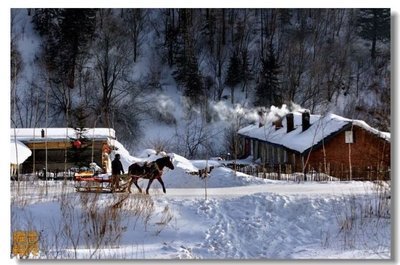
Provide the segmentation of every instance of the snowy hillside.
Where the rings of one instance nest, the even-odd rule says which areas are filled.
[[[290,112],[295,113],[296,129],[292,131],[271,129],[270,140],[261,129],[248,136],[286,146],[291,145],[301,152],[323,139],[322,131],[334,132],[350,121],[386,139],[389,135],[378,132],[391,130],[391,10],[387,8],[378,9],[272,8],[251,9],[219,8],[190,9],[178,8],[130,9],[13,8],[10,13],[11,55],[10,128],[72,128],[113,128],[116,136],[110,138],[111,160],[119,153],[125,173],[132,163],[153,161],[164,155],[171,156],[175,169],[164,169],[162,177],[167,191],[163,194],[159,181],[153,181],[149,195],[141,194],[134,185],[131,193],[103,193],[77,192],[75,181],[43,181],[30,174],[10,183],[11,237],[15,231],[38,231],[40,252],[31,259],[253,259],[275,260],[290,259],[368,259],[387,260],[394,257],[391,182],[323,181],[317,182],[300,179],[272,180],[250,176],[227,168],[224,163],[238,154],[238,132],[245,133],[265,122],[269,124]],[[11,151],[11,161],[28,157],[32,153],[21,142],[11,142],[20,156]],[[310,130],[301,133],[299,112],[307,109],[312,113]],[[318,116],[330,126],[318,129]],[[140,179],[137,183],[144,189],[149,181]],[[205,169],[210,169],[209,175],[198,176]],[[251,155],[245,162],[252,163]]]
[[[149,195],[139,194],[135,187],[132,194],[81,193],[74,191],[74,182],[21,182],[19,189],[16,181],[12,183],[11,204],[12,211],[11,230],[30,230],[41,231],[39,255],[30,258],[53,259],[207,259],[385,259],[391,258],[391,227],[389,190],[369,182],[309,182],[275,181],[252,177],[221,166],[217,161],[208,161],[215,166],[206,180],[189,173],[199,168],[204,168],[206,161],[196,160],[191,161],[181,156],[171,154],[174,158],[175,170],[165,170],[163,177],[167,192],[163,195],[160,185],[154,181]],[[156,158],[153,150],[144,150],[141,158],[152,160]],[[138,183],[143,187],[147,186],[147,181],[142,180]]]
[[[113,127],[118,133],[119,140],[133,153],[146,148],[162,148],[192,158],[204,158],[208,155],[217,156],[231,152],[228,140],[233,132],[258,119],[256,115],[260,107],[282,106],[285,102],[290,108],[293,102],[318,114],[334,113],[353,119],[360,119],[383,131],[390,130],[390,34],[386,33],[390,25],[390,9],[379,10],[378,22],[380,35],[375,46],[371,44],[367,33],[357,32],[367,26],[372,10],[312,9],[308,11],[301,9],[191,9],[108,9],[106,13],[91,9],[74,10],[68,9],[15,9],[11,11],[12,114],[12,127],[40,127]],[[49,109],[48,124],[44,114],[47,105]],[[370,54],[373,47],[376,54]]]

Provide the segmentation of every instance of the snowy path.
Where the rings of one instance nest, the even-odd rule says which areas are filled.
[[[295,183],[271,184],[253,185],[238,187],[211,188],[207,188],[207,197],[237,197],[251,194],[264,193],[271,193],[284,195],[315,196],[322,194],[339,195],[337,196],[353,194],[364,194],[371,190],[371,184],[359,182],[339,182],[319,183],[312,182],[308,183],[301,183],[299,184]],[[188,188],[184,189],[170,188],[167,187],[167,197],[204,197],[205,193],[205,188]]]

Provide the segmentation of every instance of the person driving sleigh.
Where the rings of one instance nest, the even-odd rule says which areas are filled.
[[[119,184],[121,172],[124,174],[124,170],[122,164],[120,160],[120,154],[116,154],[114,159],[111,164],[112,169],[112,173],[111,186],[113,192],[119,189]]]

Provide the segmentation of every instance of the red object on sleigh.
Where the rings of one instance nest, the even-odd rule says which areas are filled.
[[[73,146],[78,149],[81,148],[82,144],[81,141],[77,140],[76,139],[73,143]]]

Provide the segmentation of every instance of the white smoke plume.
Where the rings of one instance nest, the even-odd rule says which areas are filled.
[[[304,108],[292,102],[289,106],[284,104],[280,107],[272,106],[269,108],[259,107],[251,108],[247,108],[239,104],[232,106],[228,103],[224,101],[219,101],[212,105],[212,109],[217,115],[220,120],[228,121],[233,120],[238,118],[242,118],[249,122],[260,122],[264,124],[267,122],[273,122],[291,112],[298,111],[304,111]]]
[[[238,119],[244,119],[250,122],[258,121],[259,117],[258,112],[258,110],[253,108],[247,108],[239,104],[232,106],[228,103],[224,101],[220,101],[210,105],[214,115],[217,116],[219,120],[228,121],[232,121]]]
[[[296,111],[305,111],[302,107],[294,103],[284,104],[280,107],[272,106],[270,108],[260,107],[247,107],[241,104],[232,105],[230,102],[224,101],[212,102],[210,100],[208,112],[214,121],[220,121],[231,122],[244,124],[245,123],[260,123],[264,124],[268,122],[273,122],[291,112]],[[157,96],[157,102],[156,107],[160,113],[169,113],[175,116],[177,120],[183,119],[184,110],[189,108],[190,102],[183,97],[179,98],[180,105],[176,105],[174,101],[179,97],[173,98],[162,94]],[[191,110],[199,115],[200,115],[200,109],[191,106]]]
[[[175,109],[175,104],[171,98],[165,95],[161,94],[156,97],[157,101],[156,108],[161,112],[173,112]]]

